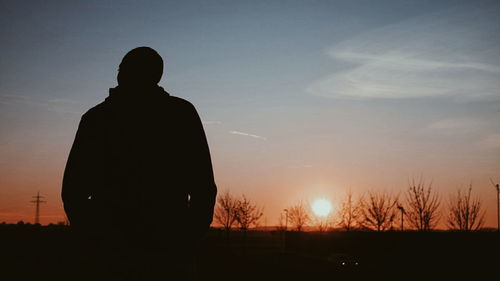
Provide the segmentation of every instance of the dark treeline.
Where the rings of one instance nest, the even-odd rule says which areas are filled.
[[[234,276],[238,276],[238,280],[306,280],[310,278],[341,278],[349,280],[437,280],[462,280],[467,277],[478,280],[492,274],[496,269],[496,256],[500,249],[500,233],[495,231],[432,231],[428,232],[410,231],[331,231],[327,232],[269,231],[233,231],[229,237],[223,229],[211,229],[206,236],[197,257],[197,268],[198,280],[234,280]],[[92,241],[82,241],[74,235],[70,227],[59,225],[46,226],[6,224],[0,224],[0,239],[3,243],[0,263],[3,280],[95,280],[95,277],[87,275],[94,259],[102,258],[94,255]],[[358,265],[341,265],[346,262],[355,261]]]

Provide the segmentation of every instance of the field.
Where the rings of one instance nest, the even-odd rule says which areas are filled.
[[[253,231],[245,232],[233,231],[228,235],[221,230],[213,229],[206,236],[196,259],[195,265],[197,280],[388,280],[480,280],[497,276],[500,248],[500,232],[476,232],[472,233],[454,232],[343,232],[300,232]],[[1,250],[0,271],[5,280],[89,280],[86,272],[92,258],[85,255],[74,242],[71,231],[66,226],[32,226],[0,225]]]

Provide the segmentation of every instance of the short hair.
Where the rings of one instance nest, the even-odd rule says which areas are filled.
[[[134,48],[124,56],[119,66],[119,71],[124,81],[118,81],[128,84],[157,84],[161,79],[163,72],[163,58],[152,48],[143,46],[143,47]]]

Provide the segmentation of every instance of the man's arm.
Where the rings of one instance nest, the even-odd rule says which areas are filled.
[[[193,105],[190,104],[189,117],[188,138],[189,136],[188,145],[189,143],[188,152],[190,160],[188,164],[190,181],[189,192],[190,199],[189,203],[190,213],[193,231],[200,234],[205,232],[209,227],[212,221],[217,190],[214,178],[209,148],[201,120]]]
[[[90,171],[92,167],[91,159],[92,143],[91,131],[88,122],[83,115],[77,131],[76,136],[69,155],[64,173],[62,189],[61,194],[66,214],[72,226],[84,226],[88,220],[89,212],[89,197],[91,196],[89,179]]]

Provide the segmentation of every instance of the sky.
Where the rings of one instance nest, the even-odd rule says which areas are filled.
[[[403,196],[411,178],[424,178],[441,197],[444,212],[451,194],[470,185],[486,208],[486,226],[496,227],[495,191],[489,180],[500,181],[500,2],[494,1],[180,1],[0,1],[0,218],[2,222],[33,221],[34,207],[30,202],[38,190],[46,202],[41,207],[41,224],[64,220],[60,191],[65,164],[81,115],[107,97],[109,88],[116,86],[117,69],[123,55],[134,47],[149,46],[157,50],[165,60],[165,74],[160,84],[171,94],[188,100],[195,105],[203,121],[211,151],[216,181],[220,191],[227,190],[238,196],[243,194],[264,208],[265,215],[261,224],[274,225],[284,208],[301,200],[329,199],[338,206],[348,189],[359,197],[369,191],[386,191]]]

